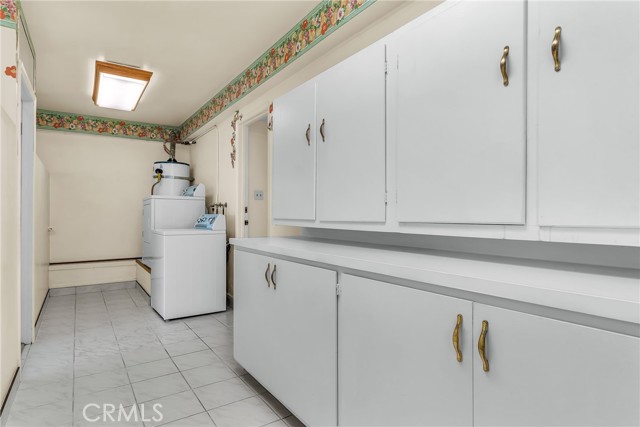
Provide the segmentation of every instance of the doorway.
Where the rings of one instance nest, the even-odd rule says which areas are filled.
[[[268,138],[267,115],[261,115],[243,125],[244,169],[244,222],[243,237],[264,237],[269,235],[268,194]]]
[[[35,125],[36,101],[35,94],[24,67],[21,62],[20,71],[20,146],[21,169],[20,198],[20,241],[21,305],[21,340],[23,344],[30,344],[33,339],[33,288],[35,268],[34,249],[34,208],[35,196],[34,192],[35,184]]]

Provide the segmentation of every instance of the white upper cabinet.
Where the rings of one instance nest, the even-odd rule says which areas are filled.
[[[530,53],[532,93],[538,93],[538,99],[532,97],[533,110],[537,115],[539,218],[540,225],[595,227],[640,227],[640,110],[639,105],[640,83],[640,4],[636,1],[582,1],[578,2],[530,2]],[[557,39],[557,70],[552,51],[553,39]]]
[[[316,128],[318,181],[317,185],[318,219],[322,221],[366,222],[384,222],[386,218],[385,195],[386,190],[385,173],[385,43],[378,42],[326,71],[317,78],[317,101]]]
[[[314,79],[287,93],[274,101],[272,172],[272,211],[274,220],[315,220],[316,161],[315,114],[315,97],[316,87]]]
[[[395,86],[396,108],[390,110],[397,124],[397,217],[400,222],[503,224],[523,224],[525,219],[525,53],[525,4],[521,1],[495,2],[464,1],[446,3],[441,8],[400,30],[388,52],[396,54],[396,60],[390,57],[390,66],[397,66]]]

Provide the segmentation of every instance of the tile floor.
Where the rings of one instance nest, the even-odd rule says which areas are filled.
[[[133,281],[119,284],[52,290],[42,317],[35,344],[25,348],[21,381],[7,423],[7,427],[30,426],[190,426],[302,426],[300,422],[239,365],[232,359],[233,311],[165,322],[150,308],[148,296]],[[103,410],[105,404],[115,406],[111,418]],[[154,404],[161,404],[162,421],[154,410]]]

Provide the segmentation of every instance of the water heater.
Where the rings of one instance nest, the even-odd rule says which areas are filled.
[[[152,195],[175,196],[180,196],[187,187],[189,187],[191,181],[189,164],[177,162],[165,161],[159,161],[154,163],[153,168]]]

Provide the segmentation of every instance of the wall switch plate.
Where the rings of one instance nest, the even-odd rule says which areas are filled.
[[[264,192],[261,190],[258,190],[254,191],[254,200],[264,200]]]

